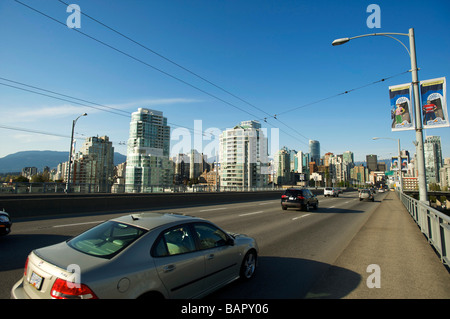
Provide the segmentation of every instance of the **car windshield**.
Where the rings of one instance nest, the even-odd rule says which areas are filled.
[[[147,232],[146,230],[126,224],[113,221],[107,221],[75,237],[67,242],[69,246],[83,253],[90,255],[109,259],[113,257]]]

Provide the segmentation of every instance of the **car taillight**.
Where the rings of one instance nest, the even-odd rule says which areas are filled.
[[[286,195],[282,195],[281,198],[284,199],[282,198],[287,198],[287,196]]]
[[[24,276],[28,275],[27,274],[27,268],[28,266],[29,258],[28,256],[25,263],[24,272]]]
[[[303,200],[305,198],[302,196],[297,196],[298,199]]]
[[[51,289],[51,296],[56,299],[98,299],[92,290],[87,286],[83,284],[70,283],[60,278],[57,278]]]

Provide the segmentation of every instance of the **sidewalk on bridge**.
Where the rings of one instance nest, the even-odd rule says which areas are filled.
[[[389,191],[381,203],[332,266],[310,291],[306,298],[317,298],[332,299],[336,298],[355,299],[450,299],[450,274],[424,236],[395,193]],[[368,269],[369,265],[379,265],[379,287],[370,288],[376,281],[374,269]],[[360,276],[360,282],[355,286],[355,273]]]

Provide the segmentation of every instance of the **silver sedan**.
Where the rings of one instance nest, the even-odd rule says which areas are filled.
[[[254,239],[243,235],[228,233],[209,221],[199,218],[175,214],[144,213],[129,215],[107,221],[65,242],[32,251],[27,258],[23,277],[12,288],[11,297],[16,299],[29,298],[83,299],[97,298],[200,298],[239,278],[246,280],[252,278],[256,270],[258,247]]]

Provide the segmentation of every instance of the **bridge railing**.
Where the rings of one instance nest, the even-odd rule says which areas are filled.
[[[403,193],[397,192],[403,204],[417,224],[430,243],[438,253],[442,262],[447,266],[450,266],[450,259],[448,253],[450,250],[450,217],[424,203],[409,196]]]

